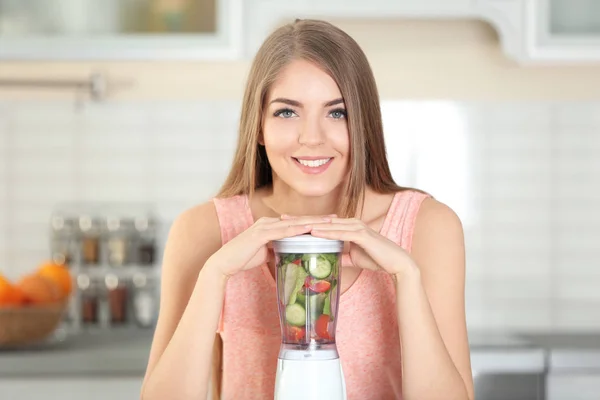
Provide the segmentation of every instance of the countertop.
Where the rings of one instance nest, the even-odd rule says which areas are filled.
[[[127,376],[142,377],[145,370],[152,339],[152,330],[119,330],[109,333],[88,333],[70,336],[63,341],[55,341],[33,348],[16,350],[0,350],[0,379],[10,377],[45,377],[67,376],[122,377]],[[511,372],[528,371],[537,371],[547,369],[579,369],[592,368],[600,371],[600,332],[583,334],[551,333],[526,334],[487,332],[470,332],[469,337],[473,370],[478,372],[489,371]]]
[[[60,376],[96,376],[119,377],[130,376],[139,377],[144,375],[152,340],[153,331],[145,330],[117,330],[109,334],[102,332],[81,334],[68,336],[63,340],[55,340],[31,348],[19,349],[0,350],[0,379],[10,377],[42,377],[46,378]]]

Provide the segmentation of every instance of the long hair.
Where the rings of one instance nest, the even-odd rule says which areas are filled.
[[[252,196],[256,189],[272,184],[272,172],[264,147],[259,142],[266,99],[270,88],[282,69],[293,60],[302,59],[313,63],[330,75],[340,89],[347,112],[350,147],[350,168],[337,214],[344,217],[356,216],[364,201],[365,187],[369,187],[377,193],[390,193],[405,189],[397,185],[393,180],[387,160],[378,92],[373,74],[367,58],[357,43],[346,33],[328,22],[316,20],[298,20],[275,30],[265,41],[257,52],[251,67],[243,99],[238,141],[232,167],[217,197],[228,197],[243,194]]]
[[[366,186],[379,193],[391,193],[407,189],[397,185],[392,178],[386,155],[378,91],[372,71],[365,55],[357,43],[347,34],[328,22],[316,20],[298,20],[275,30],[264,42],[258,51],[251,66],[243,99],[237,147],[231,170],[216,197],[228,197],[244,194],[252,196],[257,189],[272,184],[272,172],[265,149],[259,142],[261,135],[265,103],[271,86],[282,69],[293,60],[301,59],[314,63],[331,76],[339,87],[347,112],[350,147],[350,167],[337,214],[343,217],[354,217],[362,211]],[[222,339],[217,333],[213,357],[212,391],[213,399],[220,400],[222,377]]]

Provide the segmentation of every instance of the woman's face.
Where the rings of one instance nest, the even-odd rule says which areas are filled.
[[[262,139],[273,173],[274,184],[283,183],[302,196],[322,196],[331,192],[342,183],[346,176],[349,163],[349,138],[345,107],[339,87],[329,75],[310,62],[296,59],[283,69],[271,88],[267,97],[263,119],[263,135]]]

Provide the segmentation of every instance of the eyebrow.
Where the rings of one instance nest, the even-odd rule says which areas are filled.
[[[301,103],[295,100],[284,98],[276,98],[270,102],[270,104],[275,103],[281,103],[296,107],[302,107]],[[343,103],[344,102],[343,98],[339,98],[329,101],[324,104],[325,107],[328,107]]]

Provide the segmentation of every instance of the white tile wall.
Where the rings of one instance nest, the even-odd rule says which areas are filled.
[[[600,217],[595,212],[600,200],[600,103],[477,103],[384,101],[383,107],[387,146],[394,175],[400,184],[422,187],[453,207],[463,219],[467,245],[467,307],[469,328],[538,330],[543,328],[600,329]],[[47,221],[52,210],[59,202],[86,201],[124,201],[152,203],[165,222],[163,238],[169,223],[182,209],[208,199],[218,189],[228,170],[236,141],[239,103],[224,102],[116,103],[89,105],[78,111],[69,103],[22,102],[0,104],[0,270],[12,277],[34,267],[48,252]]]

